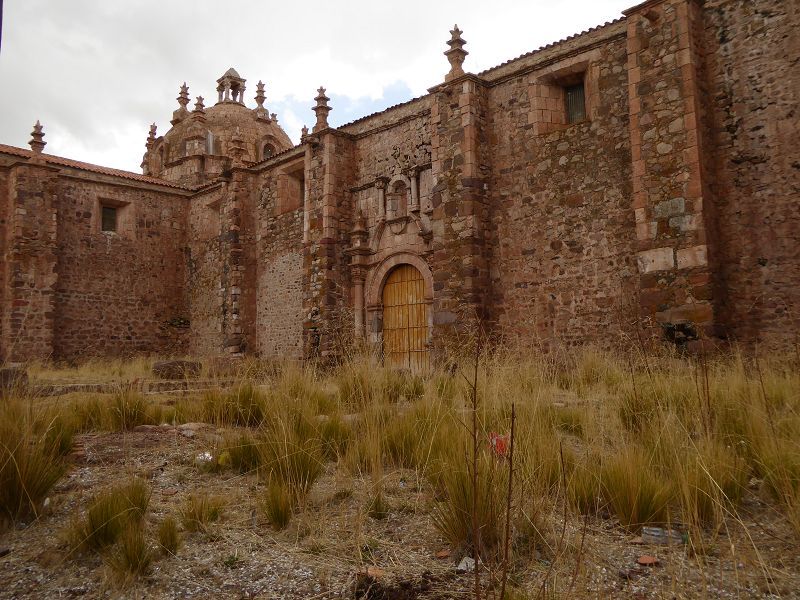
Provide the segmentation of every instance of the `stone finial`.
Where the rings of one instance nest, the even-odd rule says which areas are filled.
[[[189,112],[186,107],[189,103],[189,89],[185,81],[181,86],[178,97],[176,98],[179,104],[179,108],[173,112],[173,116],[170,122],[173,126],[180,122],[188,116]]]
[[[318,90],[318,94],[315,98],[316,104],[313,109],[316,114],[317,120],[312,131],[316,132],[329,127],[327,119],[328,114],[332,108],[327,105],[330,98],[325,95],[325,88],[321,86]]]
[[[43,127],[38,120],[37,120],[31,133],[31,139],[29,142],[30,147],[35,154],[41,154],[46,144],[43,140],[44,135],[43,131]]]
[[[462,31],[454,24],[454,29],[450,31],[451,35],[451,39],[447,43],[451,48],[444,53],[448,60],[451,68],[449,73],[445,76],[445,81],[449,81],[464,74],[462,66],[468,53],[463,47],[467,42],[461,37]]]
[[[204,100],[202,96],[198,96],[195,103],[194,108],[192,115],[193,120],[199,122],[205,122],[205,113]]]
[[[255,98],[257,105],[258,109],[264,109],[263,105],[265,100],[265,89],[264,91],[265,85],[260,79],[257,84],[257,92]]]
[[[301,130],[301,135],[300,139],[301,143],[305,143],[307,136],[308,138],[309,131],[308,127],[304,125]]]
[[[185,108],[189,103],[190,99],[189,98],[189,89],[185,81],[180,88],[179,96],[176,98],[180,106],[185,109]]]
[[[277,114],[273,112],[273,113],[270,114],[271,121],[272,120],[277,126],[278,122]]]
[[[149,132],[146,143],[146,147],[148,151],[152,149],[155,143],[156,139],[156,135],[157,127],[156,123],[152,123],[149,128]]]

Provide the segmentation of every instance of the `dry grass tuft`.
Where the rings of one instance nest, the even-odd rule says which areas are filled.
[[[126,582],[138,576],[146,574],[153,560],[153,552],[145,536],[142,522],[130,521],[124,528],[115,547],[105,556],[105,561],[122,582]]]
[[[291,519],[293,512],[293,496],[291,491],[287,485],[278,481],[272,481],[268,484],[266,493],[263,500],[262,507],[263,511],[271,526],[276,530],[281,530],[287,527]]]
[[[141,524],[150,501],[151,491],[147,483],[136,477],[125,484],[116,486],[97,495],[90,504],[83,519],[76,520],[71,526],[67,535],[72,550],[87,550],[102,551],[114,544],[130,523]]]
[[[656,470],[651,460],[643,449],[633,445],[621,448],[617,453],[607,457],[601,472],[604,498],[610,508],[618,519],[621,525],[631,530],[637,530],[644,525],[665,523],[667,519],[667,508],[673,497],[673,487]]]
[[[71,450],[74,430],[65,417],[48,411],[37,411],[32,406],[23,404],[22,400],[6,399],[0,406],[0,525],[5,521],[17,521],[38,517],[42,503],[52,488],[65,471],[64,456]]]
[[[157,531],[157,536],[160,549],[166,555],[176,555],[181,543],[181,538],[176,520],[171,516],[165,518],[160,524]]]
[[[181,523],[186,531],[193,532],[206,532],[210,524],[219,520],[225,502],[220,498],[212,497],[205,494],[199,495],[193,495],[189,497],[180,512]]]

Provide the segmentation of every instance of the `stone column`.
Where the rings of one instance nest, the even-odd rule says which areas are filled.
[[[353,270],[352,274],[354,309],[354,331],[356,339],[359,340],[364,337],[364,286],[365,276],[362,270]]]
[[[653,319],[666,329],[678,326],[710,336],[714,330],[713,253],[713,207],[706,179],[702,152],[701,103],[698,71],[703,56],[692,31],[703,26],[701,10],[695,0],[652,0],[627,11],[627,43],[633,187],[633,209],[635,214],[641,317]]]
[[[408,176],[411,184],[411,200],[410,204],[409,211],[418,211],[420,207],[419,204],[418,179],[418,170],[415,166],[414,168],[410,169]]]
[[[0,359],[12,362],[51,358],[55,350],[56,285],[58,280],[57,259],[58,169],[47,164],[39,150],[28,161],[11,167],[8,176],[10,208],[6,247],[0,249],[7,260],[5,267],[5,301],[0,319],[2,323],[0,345]]]
[[[378,220],[385,219],[386,217],[386,199],[385,195],[386,181],[384,178],[378,178],[375,183],[375,187],[378,193]]]

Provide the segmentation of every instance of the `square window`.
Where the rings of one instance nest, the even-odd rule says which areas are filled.
[[[101,206],[102,213],[101,226],[101,231],[108,232],[117,232],[117,208],[109,206]]]
[[[566,109],[567,123],[571,124],[580,122],[586,120],[585,94],[584,85],[582,81],[581,83],[565,87],[564,92],[566,104]]]

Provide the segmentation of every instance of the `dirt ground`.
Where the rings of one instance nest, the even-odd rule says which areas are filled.
[[[54,488],[41,519],[0,533],[0,598],[283,598],[314,599],[337,598],[469,598],[474,576],[456,570],[462,556],[449,550],[433,526],[429,512],[435,499],[414,471],[387,471],[383,485],[390,512],[385,519],[373,519],[366,513],[372,486],[371,477],[354,478],[332,462],[313,489],[306,507],[283,532],[274,532],[257,506],[267,487],[256,475],[242,475],[226,470],[207,472],[195,464],[197,455],[219,448],[224,432],[209,425],[185,427],[143,426],[126,433],[95,433],[78,435],[69,471]],[[749,490],[732,528],[709,540],[711,549],[704,557],[690,556],[684,545],[663,546],[643,544],[612,520],[568,514],[560,553],[517,560],[510,580],[523,598],[800,598],[800,544],[778,515]],[[191,494],[205,493],[225,499],[221,520],[204,533],[183,533],[183,542],[176,556],[159,557],[146,575],[123,587],[97,554],[69,554],[63,531],[98,491],[133,475],[148,479],[153,491],[146,519],[151,541],[162,518],[175,516]],[[561,540],[562,508],[553,507],[554,540]],[[642,567],[636,562],[643,555],[656,557],[658,565]]]

